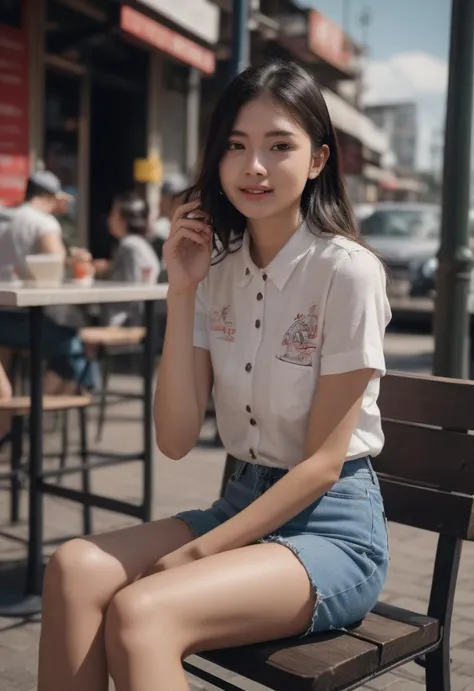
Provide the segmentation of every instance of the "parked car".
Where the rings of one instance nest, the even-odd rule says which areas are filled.
[[[387,289],[389,297],[399,298],[429,295],[434,286],[431,282],[436,272],[436,257],[440,240],[440,207],[434,204],[395,202],[381,202],[373,205],[370,212],[364,204],[362,214],[359,207],[355,209],[362,235],[367,242],[381,258],[387,267],[389,278]]]

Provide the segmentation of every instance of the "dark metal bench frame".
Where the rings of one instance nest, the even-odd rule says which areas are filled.
[[[425,669],[427,691],[450,691],[450,635],[452,614],[463,541],[474,539],[474,436],[467,433],[474,429],[474,382],[390,373],[382,382],[380,400],[386,441],[383,453],[373,462],[381,483],[388,520],[406,525],[439,533],[427,615],[401,610],[381,602],[360,626],[344,633],[316,636],[302,641],[292,640],[203,653],[199,657],[231,672],[268,686],[275,690],[349,691],[413,660]],[[282,653],[286,663],[292,655],[291,648],[302,646],[313,648],[317,657],[318,647],[336,645],[337,635],[367,641],[377,646],[380,656],[377,668],[364,673],[362,664],[360,670],[338,675],[339,669],[329,669],[325,677],[309,679],[308,674],[299,676],[297,656],[285,670]],[[210,671],[185,661],[185,670],[225,691],[238,691],[240,687],[222,677],[219,672]],[[400,634],[388,642],[380,634],[384,626],[395,628],[400,625]],[[383,664],[383,647],[386,642],[392,646],[389,663]],[[402,635],[407,626],[416,633],[410,641]],[[379,631],[379,641],[366,633],[372,629]],[[232,465],[227,462],[225,480],[229,477]]]

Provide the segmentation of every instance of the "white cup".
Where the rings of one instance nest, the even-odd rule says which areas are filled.
[[[49,254],[37,254],[35,255],[27,255],[25,259],[30,276],[30,280],[40,285],[45,286],[52,287],[62,284],[64,273],[64,259],[61,255]]]

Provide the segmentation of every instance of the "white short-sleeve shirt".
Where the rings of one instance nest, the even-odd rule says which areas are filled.
[[[382,264],[371,252],[349,239],[311,232],[303,224],[265,269],[258,268],[250,258],[248,232],[244,236],[242,247],[211,267],[208,275],[198,287],[194,328],[194,345],[209,350],[214,374],[214,393],[217,421],[222,442],[228,453],[241,460],[274,467],[291,468],[303,460],[308,419],[319,376],[372,368],[377,371],[366,390],[357,424],[350,441],[347,460],[380,454],[384,440],[377,401],[381,376],[386,373],[383,346],[385,329],[392,316],[386,294],[385,274]]]

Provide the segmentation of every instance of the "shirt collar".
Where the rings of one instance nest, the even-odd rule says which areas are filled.
[[[260,277],[267,278],[273,282],[280,291],[282,290],[296,267],[304,256],[308,253],[315,243],[315,236],[310,231],[304,222],[291,237],[265,269],[258,268],[253,261],[250,255],[250,235],[248,231],[245,231],[241,254],[241,265],[240,269],[242,274],[238,287],[245,287],[250,281],[252,277]]]

